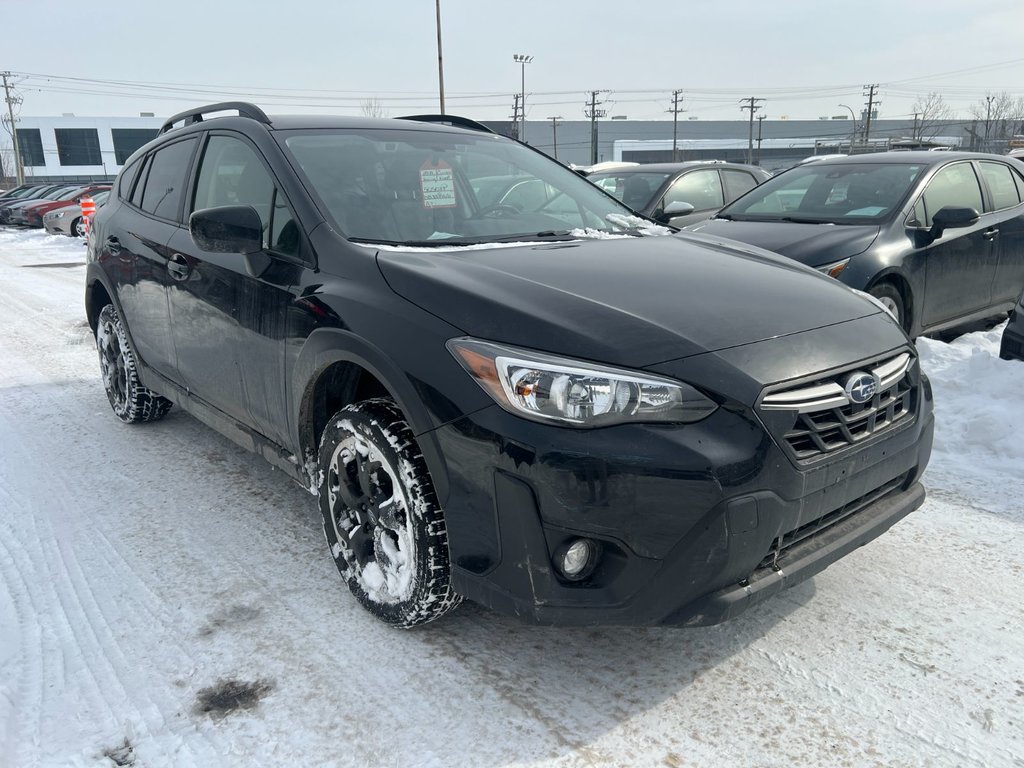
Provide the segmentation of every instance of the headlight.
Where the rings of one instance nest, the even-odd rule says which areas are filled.
[[[717,409],[717,404],[689,385],[675,380],[632,371],[601,366],[538,352],[464,338],[448,341],[447,348],[481,386],[500,406],[511,413],[538,421],[586,428],[633,422],[689,423],[705,418]]]
[[[845,269],[849,265],[850,258],[848,258],[843,260],[822,266],[816,267],[817,270],[822,272],[828,276],[836,279]]]

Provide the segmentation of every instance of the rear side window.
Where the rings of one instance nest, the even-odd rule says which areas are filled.
[[[161,218],[176,219],[182,197],[191,158],[197,142],[197,138],[190,138],[170,145],[158,150],[153,154],[142,198],[141,208],[145,211]]]
[[[720,170],[725,183],[727,203],[733,201],[757,185],[757,182],[751,174],[742,171],[724,169]]]
[[[122,199],[127,199],[139,169],[142,164],[141,158],[127,167],[123,169],[118,180],[117,191],[118,196]]]
[[[1018,205],[1020,201],[1017,188],[1010,168],[1002,163],[986,162],[979,162],[979,167],[992,197],[992,210],[1000,210]]]

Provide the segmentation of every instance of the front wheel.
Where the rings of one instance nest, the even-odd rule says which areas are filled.
[[[439,618],[462,602],[451,586],[447,533],[444,516],[423,458],[410,429],[398,408],[391,400],[371,399],[344,407],[329,420],[319,447],[319,499],[326,537],[336,563],[351,592],[365,609],[385,623],[407,629]]]
[[[111,407],[118,418],[127,423],[138,423],[158,420],[165,416],[172,406],[172,402],[140,384],[137,372],[137,363],[128,342],[127,335],[120,317],[113,305],[107,303],[99,314],[96,331],[96,340],[103,382]]]
[[[83,217],[79,217],[75,219],[70,228],[72,235],[83,238],[86,236],[85,222]]]
[[[907,317],[903,299],[898,289],[892,283],[884,282],[875,285],[869,291],[870,294],[880,301],[896,320],[901,327],[908,329]]]

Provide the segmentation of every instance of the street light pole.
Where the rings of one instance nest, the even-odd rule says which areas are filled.
[[[853,126],[851,131],[850,146],[850,155],[854,154],[853,146],[856,133],[856,119],[854,110],[850,106],[843,104],[838,104],[838,106],[848,109],[850,111]]]
[[[525,71],[525,65],[532,62],[534,56],[523,54],[513,54],[513,60],[521,65],[521,87],[520,110],[521,127],[520,132],[520,140],[525,143],[526,139],[525,132]]]
[[[436,12],[436,22],[437,40],[438,62],[439,92],[440,114],[445,115],[444,90],[443,69],[442,46],[440,0],[435,0]]]

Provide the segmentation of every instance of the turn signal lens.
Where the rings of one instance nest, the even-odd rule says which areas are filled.
[[[815,268],[830,277],[837,278],[846,268],[850,261],[850,257],[841,261]]]

